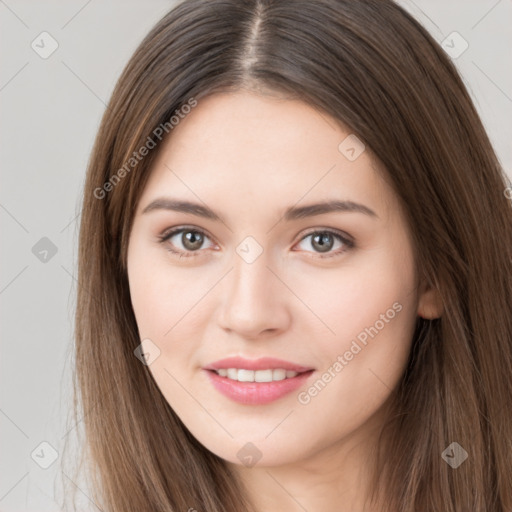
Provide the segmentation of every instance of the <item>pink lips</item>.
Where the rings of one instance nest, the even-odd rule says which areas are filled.
[[[299,388],[310,376],[314,369],[278,359],[266,357],[255,360],[250,360],[239,357],[230,357],[212,363],[204,368],[213,386],[221,393],[232,400],[242,404],[253,405],[260,405],[272,402]],[[266,382],[239,382],[219,375],[213,370],[233,368],[250,370],[283,369],[299,373],[294,377],[278,381]]]
[[[206,370],[216,370],[224,368],[234,368],[252,370],[258,370],[282,368],[286,370],[295,371],[299,373],[311,370],[313,368],[298,365],[282,360],[274,358],[266,357],[255,360],[251,360],[238,357],[231,357],[219,360],[205,367]]]

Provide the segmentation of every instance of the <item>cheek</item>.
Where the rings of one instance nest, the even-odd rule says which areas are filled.
[[[201,297],[206,293],[208,280],[207,276],[201,276],[198,270],[177,269],[170,261],[170,256],[163,250],[156,252],[144,251],[134,246],[129,253],[128,260],[128,272],[131,300],[141,337],[146,337],[158,339],[162,341],[171,337],[174,326],[185,320],[190,321],[189,313]]]
[[[386,247],[374,251],[355,263],[333,271],[324,279],[316,280],[317,286],[311,288],[311,276],[300,277],[299,288],[307,299],[308,306],[322,321],[314,323],[321,326],[314,333],[316,352],[322,371],[329,373],[325,377],[330,389],[318,402],[341,399],[345,404],[353,403],[355,409],[369,407],[382,402],[401,377],[408,357],[416,320],[416,295],[414,291],[414,276],[412,256],[407,247],[399,255],[393,247]],[[305,321],[311,328],[313,324],[309,315]],[[305,295],[309,285],[309,294]]]
[[[196,269],[194,276],[186,270],[173,268],[165,251],[148,255],[152,251],[134,246],[129,253],[128,262],[128,272],[131,300],[141,341],[144,340],[144,348],[154,355],[148,368],[154,378],[156,383],[170,404],[180,410],[180,404],[187,401],[178,382],[184,382],[190,378],[189,371],[195,364],[195,355],[198,349],[199,338],[194,331],[195,319],[200,309],[198,302],[205,293],[203,283],[209,280],[198,278]]]
[[[177,295],[176,287],[170,289],[168,281],[154,266],[150,273],[146,267],[137,267],[129,273],[130,291],[132,305],[141,337],[154,339],[159,338],[171,327],[172,315],[173,309],[168,307],[170,302],[173,302],[173,295]]]
[[[308,306],[314,315],[319,319],[318,326],[325,326],[325,334],[322,339],[332,340],[327,345],[339,342],[343,343],[344,339],[353,337],[379,320],[381,315],[390,310],[388,316],[394,318],[392,323],[397,324],[401,323],[403,318],[411,315],[410,308],[414,306],[415,295],[411,292],[414,286],[414,277],[412,260],[397,256],[389,247],[382,247],[349,261],[335,269],[320,271],[315,269],[298,272],[294,279],[294,291]],[[392,305],[397,302],[403,306],[403,311],[395,315],[397,307]],[[312,324],[313,315],[302,315],[303,320]]]

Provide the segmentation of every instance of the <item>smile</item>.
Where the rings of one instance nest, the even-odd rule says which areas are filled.
[[[280,381],[298,376],[298,372],[282,369],[277,369],[251,370],[243,369],[229,368],[227,369],[221,369],[215,370],[218,375],[229,379],[241,382],[265,382]]]
[[[252,360],[239,357],[230,357],[211,364],[203,369],[206,373],[213,388],[232,401],[247,405],[263,405],[276,401],[301,387],[313,372],[315,369],[274,358],[263,358],[256,360]]]

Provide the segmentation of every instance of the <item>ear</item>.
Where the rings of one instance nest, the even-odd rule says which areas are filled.
[[[418,302],[418,308],[417,315],[426,319],[433,319],[441,317],[444,311],[444,309],[440,293],[436,288],[430,287],[422,284],[420,291]]]

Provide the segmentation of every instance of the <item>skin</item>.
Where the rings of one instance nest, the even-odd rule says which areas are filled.
[[[345,126],[301,101],[243,91],[207,96],[176,126],[162,146],[136,210],[128,250],[128,272],[131,296],[141,340],[149,338],[161,353],[148,367],[163,395],[192,434],[208,449],[226,461],[245,483],[258,511],[360,511],[368,494],[367,479],[376,437],[384,420],[390,395],[404,372],[417,315],[432,319],[442,314],[438,295],[417,281],[409,230],[395,193],[382,178],[383,170],[368,148],[352,162],[337,147],[351,132]],[[316,369],[302,388],[266,405],[243,405],[230,400],[214,389],[202,367],[221,358],[240,355],[249,359],[271,356]],[[353,340],[397,303],[402,308],[306,405],[298,401],[299,392],[307,391],[350,347]],[[315,203],[329,199],[350,200],[372,208],[377,218],[357,212],[333,212],[291,221],[282,219],[286,207]],[[218,212],[224,222],[164,209],[141,213],[150,202],[164,196],[201,203]],[[334,237],[329,256],[346,247],[344,252],[327,259],[313,242],[312,231],[338,230],[352,237],[356,247],[350,248]],[[205,231],[204,243],[194,251],[180,233],[162,243],[158,237],[176,226]],[[264,251],[250,265],[236,253],[237,246],[250,235]],[[244,466],[236,454],[248,441],[256,446],[262,457],[253,467]],[[170,247],[193,255],[181,258],[168,251]]]

